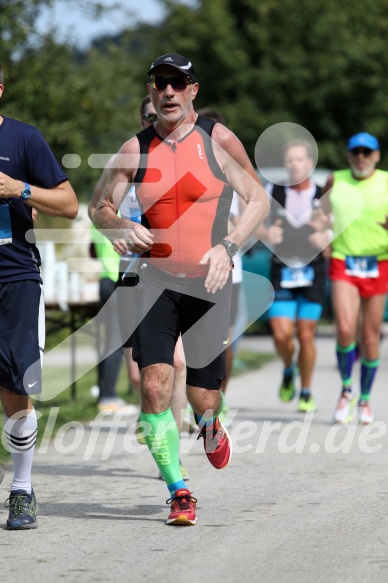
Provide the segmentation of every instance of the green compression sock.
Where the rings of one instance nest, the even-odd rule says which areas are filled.
[[[172,413],[171,408],[161,414],[152,414],[140,413],[140,420],[144,427],[143,431],[146,443],[171,493],[180,488],[185,488],[185,484],[181,476],[179,460],[179,434],[175,420]]]

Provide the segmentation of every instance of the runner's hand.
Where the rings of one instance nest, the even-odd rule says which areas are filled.
[[[280,244],[283,242],[283,238],[284,230],[281,225],[282,225],[282,219],[276,219],[274,223],[268,228],[267,233],[267,238],[269,243],[273,245]]]
[[[15,180],[8,175],[0,171],[0,198],[21,197],[21,193],[24,187],[24,183],[19,180]]]
[[[147,229],[143,226],[139,224],[133,226],[133,222],[131,227],[125,230],[125,241],[127,245],[129,250],[133,253],[142,253],[149,250],[152,247],[154,235]]]
[[[112,241],[113,249],[120,255],[124,255],[128,250],[128,246],[124,239],[116,239]]]
[[[221,245],[217,245],[212,248],[204,255],[200,261],[200,264],[209,264],[209,270],[205,282],[205,287],[208,292],[213,294],[224,287],[229,277],[229,273],[231,269],[231,264],[229,256],[227,253],[225,248]]]
[[[308,236],[308,240],[310,244],[321,251],[327,248],[330,244],[332,240],[332,233],[329,229],[324,231],[318,231]]]
[[[312,213],[311,220],[307,224],[315,230],[318,231],[323,231],[331,226],[330,219],[328,215],[326,215],[322,209],[314,209]]]

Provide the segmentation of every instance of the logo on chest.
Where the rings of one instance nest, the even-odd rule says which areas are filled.
[[[203,155],[201,147],[202,146],[198,143],[197,142],[197,147],[199,158],[203,160]]]

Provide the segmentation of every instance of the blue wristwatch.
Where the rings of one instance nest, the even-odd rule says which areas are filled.
[[[30,198],[32,193],[31,192],[31,188],[29,184],[27,183],[24,184],[24,188],[21,192],[21,198],[25,200]]]

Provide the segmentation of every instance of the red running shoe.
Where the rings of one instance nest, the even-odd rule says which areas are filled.
[[[189,490],[181,488],[175,492],[174,497],[166,501],[167,504],[171,504],[171,512],[166,522],[167,525],[173,525],[188,526],[196,524],[196,504],[197,500],[191,496],[191,492]]]
[[[232,450],[230,436],[228,432],[221,422],[217,416],[211,426],[200,426],[200,432],[197,439],[204,438],[204,446],[205,452],[211,464],[217,469],[223,469],[229,464],[232,454]]]

